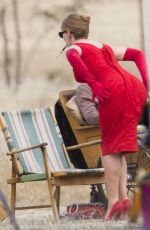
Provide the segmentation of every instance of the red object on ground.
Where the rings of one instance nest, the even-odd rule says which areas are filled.
[[[105,208],[103,204],[99,203],[89,203],[85,204],[74,204],[67,206],[67,213],[68,217],[71,217],[77,219],[103,219],[105,214]]]

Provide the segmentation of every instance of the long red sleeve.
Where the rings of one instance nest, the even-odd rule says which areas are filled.
[[[94,78],[90,72],[87,67],[84,63],[82,59],[81,59],[79,54],[77,50],[73,48],[69,50],[68,50],[66,54],[68,60],[73,68],[73,70],[75,78],[78,82],[82,82],[83,84],[83,82],[90,83],[90,81],[94,82],[95,81]]]
[[[144,52],[140,50],[131,48],[127,48],[125,53],[124,56],[123,60],[128,61],[134,61],[140,72],[141,76],[143,80],[143,82],[147,90],[148,90],[148,69],[146,60]]]
[[[73,68],[73,70],[75,78],[78,82],[87,83],[91,87],[93,94],[93,99],[97,96],[102,102],[104,99],[109,97],[109,93],[104,89],[100,83],[95,80],[93,75],[92,75],[87,67],[81,58],[77,50],[73,48],[69,50],[68,50],[66,54],[68,60]]]

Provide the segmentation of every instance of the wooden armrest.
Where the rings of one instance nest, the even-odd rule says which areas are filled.
[[[37,148],[41,148],[47,145],[47,143],[42,143],[38,145],[34,145],[30,147],[24,148],[10,152],[11,153],[7,153],[7,155],[12,155],[16,154],[27,151],[33,149]]]
[[[66,147],[66,150],[70,151],[73,150],[82,148],[94,145],[99,144],[103,143],[102,142],[102,140],[100,139],[98,140],[92,141],[85,143],[80,144],[68,147]]]

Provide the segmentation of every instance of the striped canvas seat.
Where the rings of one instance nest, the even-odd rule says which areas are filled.
[[[45,108],[41,108],[39,109],[27,110],[8,112],[2,112],[8,129],[4,132],[7,132],[7,144],[10,151],[14,149],[20,149],[46,142],[47,144],[48,157],[50,169],[53,171],[63,170],[69,168],[68,163],[64,155],[63,150],[61,146],[62,142],[62,138],[58,126],[54,122],[52,116],[50,116],[50,112]],[[22,166],[24,173],[41,173],[45,172],[44,165],[42,157],[41,149],[35,149],[25,152],[17,155]]]

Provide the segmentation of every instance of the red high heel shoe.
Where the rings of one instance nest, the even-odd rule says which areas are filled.
[[[122,219],[124,208],[123,204],[121,203],[123,202],[117,201],[112,207],[108,216],[105,220],[105,221],[109,220],[113,220]]]
[[[124,207],[123,213],[128,213],[132,206],[132,204],[131,200],[127,198],[128,199],[126,199],[122,201],[123,209]]]

